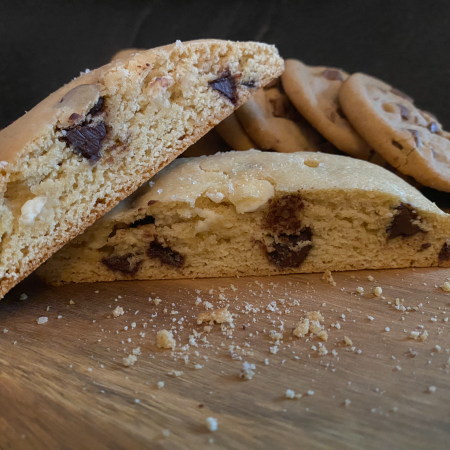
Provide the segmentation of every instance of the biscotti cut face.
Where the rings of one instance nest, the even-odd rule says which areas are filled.
[[[256,91],[282,72],[284,63],[273,46],[256,43],[235,43],[216,39],[175,44],[135,54],[83,75],[51,95],[27,114],[0,133],[0,298],[12,287],[63,245],[81,232],[132,192],[229,114]]]
[[[450,255],[447,239],[450,235],[450,218],[406,182],[381,167],[348,157],[307,152],[291,154],[267,153],[252,150],[175,161],[104,217],[58,252],[37,271],[41,277],[54,284],[70,282],[259,275],[386,268],[448,266]]]

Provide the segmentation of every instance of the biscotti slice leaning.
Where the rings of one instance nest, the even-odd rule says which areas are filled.
[[[240,43],[216,40],[202,40],[176,44],[133,54],[81,76],[51,95],[25,115],[0,133],[0,214],[0,297],[63,245],[81,232],[171,161],[244,102],[260,87],[268,83],[283,71],[283,62],[274,46],[257,43]]]
[[[97,281],[258,275],[388,268],[449,266],[450,248],[446,241],[450,236],[450,218],[405,181],[379,166],[349,157],[306,152],[292,154],[266,153],[252,150],[175,161],[104,217],[58,252],[37,271],[41,277],[54,284]]]

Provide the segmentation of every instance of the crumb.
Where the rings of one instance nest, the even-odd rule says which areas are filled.
[[[308,390],[307,393],[309,396],[313,396],[314,395],[314,391],[312,390]]]
[[[352,346],[353,344],[352,340],[346,336],[344,336],[344,341],[347,346]]]
[[[132,349],[132,354],[135,355],[140,355],[142,354],[141,351],[140,347],[136,347],[138,348]]]
[[[362,287],[357,287],[356,290],[358,293],[363,294],[364,292],[364,288]]]
[[[345,399],[344,404],[345,407],[349,406],[351,404],[351,400],[347,399]]]
[[[185,373],[182,371],[178,371],[174,370],[169,372],[168,371],[168,375],[176,377],[179,377],[183,375]]]
[[[218,423],[217,419],[212,417],[208,417],[206,420],[206,425],[209,431],[216,431],[218,428]]]
[[[323,321],[324,319],[322,315],[319,311],[309,311],[311,312],[307,312],[307,314],[306,314],[308,319],[311,320],[319,321]]]
[[[317,337],[324,341],[327,341],[328,337],[328,335],[327,331],[324,330],[320,331],[317,335]]]
[[[428,391],[430,393],[435,393],[436,391],[436,387],[434,386],[429,386]]]
[[[294,330],[293,329],[293,334],[298,337],[305,337],[309,330],[309,320],[304,318],[302,318],[297,324]]]
[[[153,299],[154,304],[157,306],[163,301],[158,297],[154,298],[156,299]],[[150,298],[149,299],[150,301]]]
[[[435,345],[435,347],[434,347],[437,352],[441,352],[442,349],[441,348],[439,345]]]
[[[112,312],[112,313],[115,318],[120,316],[124,314],[124,312],[123,307],[117,306]]]
[[[278,348],[275,344],[275,346],[269,347],[270,353],[275,354],[278,352]]]
[[[373,292],[373,293],[376,297],[380,297],[382,293],[382,288],[380,287],[376,287]]]
[[[425,329],[421,335],[420,334],[420,339],[422,342],[426,340],[428,336],[428,333]]]
[[[70,305],[74,305],[76,303],[72,300],[70,300],[69,303]]]
[[[322,329],[322,327],[319,322],[318,320],[310,320],[309,327],[309,332],[315,334],[319,333]]]
[[[325,346],[321,346],[323,347],[320,347],[318,352],[320,356],[324,356],[329,353],[328,352]]]
[[[166,429],[162,430],[162,432],[163,436],[168,437],[170,436],[170,431],[171,430]]]
[[[367,280],[371,282],[373,282],[375,280],[373,276],[369,275],[368,277],[367,275]]]
[[[158,348],[174,349],[176,345],[176,342],[171,331],[168,331],[163,329],[157,332],[157,344]]]
[[[275,341],[283,339],[283,333],[279,333],[274,330],[270,330],[269,333],[270,340],[271,339]]]
[[[293,390],[289,389],[287,389],[285,393],[285,398],[290,399],[294,399],[295,397],[295,392]]]
[[[27,294],[23,293],[22,293],[19,298],[19,300],[23,301],[27,299],[28,298]]]
[[[9,330],[5,328],[4,330],[3,328],[3,333],[7,333],[8,331]]]
[[[131,354],[127,356],[129,357],[123,358],[123,365],[129,367],[127,366],[132,366],[137,361],[137,357],[134,355]]]
[[[323,280],[329,284],[334,287],[336,286],[336,283],[333,278],[331,273],[327,268],[324,273],[322,277],[322,281]]]
[[[390,331],[390,328],[389,327],[385,327],[385,331],[388,332]]]
[[[209,312],[200,313],[197,318],[197,324],[200,324],[204,322],[214,321],[217,323],[232,323],[233,321],[232,314],[228,311],[228,307],[223,308]]]
[[[417,331],[412,331],[410,334],[409,338],[413,339],[417,339],[419,337],[420,333]]]
[[[203,368],[204,366],[200,364],[196,364],[194,367],[194,369],[197,369],[198,370]]]
[[[37,319],[37,323],[39,324],[43,324],[47,322],[48,322],[48,317],[41,317]]]
[[[243,368],[241,370],[239,374],[239,377],[246,380],[251,380],[255,374],[255,370],[256,368],[255,364],[251,364],[245,361],[243,364]]]
[[[441,287],[442,290],[446,292],[450,292],[450,283],[448,282],[444,282],[444,283]]]
[[[162,389],[163,388],[165,384],[164,381],[161,381],[157,382],[157,387],[158,389]]]

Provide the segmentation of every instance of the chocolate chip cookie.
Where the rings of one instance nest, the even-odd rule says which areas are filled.
[[[340,69],[325,67],[310,67],[297,60],[291,59],[285,61],[285,71],[281,77],[284,90],[289,98],[301,115],[329,141],[340,150],[349,155],[368,161],[372,156],[369,146],[356,131],[347,119],[339,104],[338,93],[343,81],[348,78],[348,74]]]
[[[72,282],[259,275],[388,268],[450,266],[450,248],[447,243],[450,233],[450,217],[403,180],[381,167],[358,159],[320,153],[302,152],[288,154],[250,150],[189,159],[185,158],[176,160],[76,239],[69,243],[37,271],[47,281],[57,284]]]
[[[433,115],[417,108],[410,97],[382,81],[375,78],[361,73],[353,75],[344,82],[339,93],[339,99],[345,114],[356,129],[370,145],[378,153],[390,164],[405,175],[409,175],[423,185],[443,191],[450,192],[450,142],[448,133],[443,130],[441,125]]]
[[[244,102],[258,89],[280,75],[283,69],[283,62],[274,46],[257,43],[238,43],[216,40],[202,40],[176,44],[136,53],[84,74],[58,90],[0,133],[0,214],[0,297],[71,239],[76,236],[171,161]]]
[[[273,150],[284,153],[289,153],[301,151],[318,151],[325,140],[295,109],[283,91],[281,84],[278,82],[268,88],[259,90],[252,98],[238,109],[235,114],[245,131],[261,150]]]

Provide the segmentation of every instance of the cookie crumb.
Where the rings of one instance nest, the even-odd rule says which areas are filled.
[[[239,374],[239,377],[246,380],[251,380],[255,374],[255,370],[256,368],[255,364],[251,364],[245,361],[243,364],[243,368],[241,370]]]
[[[43,324],[47,322],[48,322],[48,317],[41,317],[37,319],[37,323],[39,324]]]
[[[312,390],[308,390],[307,393],[309,396],[313,396],[315,392]]]
[[[19,300],[23,301],[27,299],[28,298],[27,294],[23,293],[22,293],[19,298]]]
[[[328,337],[328,335],[327,331],[324,330],[320,331],[317,335],[317,337],[324,341],[327,341]]]
[[[213,431],[211,432],[217,431],[218,427],[218,423],[217,419],[212,417],[208,417],[206,420],[206,425],[209,431]]]
[[[74,305],[76,303],[72,300],[70,300],[69,303],[70,305]]]
[[[182,376],[185,373],[182,371],[178,371],[174,370],[169,372],[168,373],[169,376],[178,377]]]
[[[356,288],[356,292],[357,292],[361,294],[365,293],[364,292],[364,288],[362,287],[358,287]]]
[[[197,324],[200,324],[204,322],[208,322],[213,321],[217,323],[232,323],[233,321],[232,314],[228,311],[228,307],[223,308],[209,312],[204,312],[199,314],[197,318]]]
[[[346,407],[350,405],[351,404],[351,400],[347,399],[345,399],[344,402],[344,406]]]
[[[163,329],[157,332],[157,344],[158,348],[174,349],[176,345],[176,342],[171,331],[168,331]]]
[[[352,340],[346,336],[344,336],[344,341],[346,345],[351,347],[353,344]]]
[[[327,283],[334,287],[336,286],[336,282],[334,280],[330,271],[330,270],[326,269],[322,277],[322,281],[323,280]]]
[[[294,399],[295,397],[295,392],[293,390],[289,389],[287,389],[285,393],[285,398],[290,399]]]
[[[296,325],[295,329],[293,330],[293,334],[298,337],[305,337],[307,334],[309,330],[309,320],[304,318],[302,318]]]
[[[376,287],[373,292],[376,297],[380,297],[382,293],[382,288],[380,287]]]
[[[435,393],[436,391],[436,387],[434,386],[429,386],[428,391],[430,393]]]
[[[163,388],[165,384],[164,381],[161,381],[157,382],[157,387],[158,389],[162,389]]]
[[[137,360],[137,357],[134,355],[130,354],[125,358],[123,358],[123,365],[127,367],[134,365],[134,364]]]
[[[163,429],[162,432],[163,436],[168,437],[170,436],[170,430],[166,429]]]
[[[120,316],[124,314],[124,312],[123,307],[117,306],[112,312],[112,313],[115,318]]]
[[[444,282],[444,283],[441,287],[442,290],[446,292],[450,292],[450,282]]]

